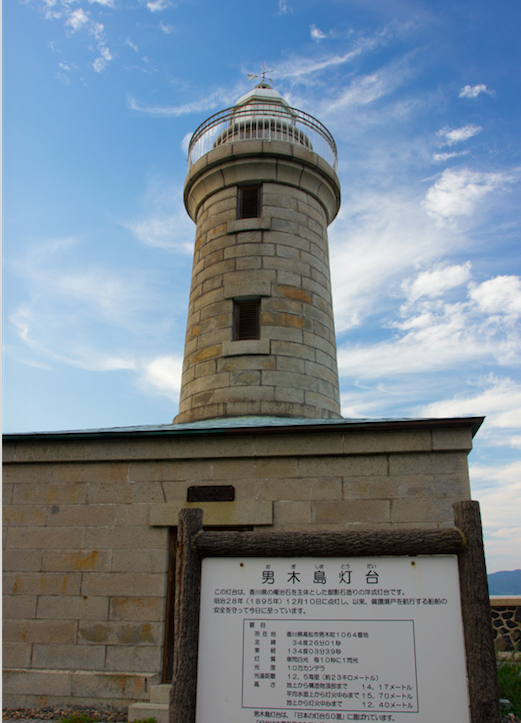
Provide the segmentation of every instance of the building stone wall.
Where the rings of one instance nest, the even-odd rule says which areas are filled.
[[[206,525],[251,525],[259,529],[314,530],[377,529],[399,527],[443,527],[452,525],[452,502],[470,497],[467,461],[476,420],[370,423],[324,422],[309,426],[222,428],[217,420],[202,428],[200,424],[104,434],[77,433],[6,436],[4,447],[4,706],[31,707],[68,704],[125,707],[131,702],[148,700],[150,686],[162,682],[166,605],[169,527],[176,525],[179,508],[186,506],[187,487],[199,484],[234,485],[235,502],[201,502]]]
[[[197,225],[179,414],[176,423],[216,417],[248,415],[269,415],[318,418],[341,417],[327,235],[327,226],[338,211],[340,196],[338,180],[332,168],[309,150],[284,142],[245,141],[208,152],[192,169],[185,184],[185,203]],[[259,341],[233,341],[233,301],[252,297],[261,298],[261,333]],[[245,183],[262,185],[262,212],[259,218],[237,219],[237,186]]]
[[[505,653],[520,652],[521,648],[521,596],[491,596],[492,626],[496,650]]]

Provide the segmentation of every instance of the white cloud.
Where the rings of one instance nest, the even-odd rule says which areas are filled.
[[[151,12],[158,12],[164,10],[170,6],[169,0],[149,0],[146,4],[148,8]]]
[[[429,417],[478,416],[487,415],[487,427],[503,429],[516,429],[521,430],[521,384],[509,378],[500,378],[492,373],[479,380],[480,390],[472,396],[457,395],[450,399],[437,401],[425,406],[421,410],[421,415]]]
[[[494,95],[494,91],[489,90],[485,84],[480,84],[473,86],[467,85],[463,87],[460,91],[459,96],[461,98],[476,98],[481,93],[485,93],[490,95]]]
[[[475,364],[516,365],[521,363],[521,337],[518,330],[513,326],[507,308],[503,316],[490,314],[490,309],[495,310],[499,301],[491,289],[496,290],[500,283],[493,279],[493,284],[487,288],[488,282],[473,286],[462,299],[450,304],[436,298],[444,282],[437,269],[431,272],[420,274],[415,281],[401,284],[408,292],[417,294],[416,306],[412,302],[402,306],[400,310],[403,319],[390,324],[393,334],[392,338],[372,344],[343,344],[339,350],[339,367],[342,374],[358,379],[390,378],[394,376],[420,374],[442,370],[454,369],[463,364]],[[447,282],[447,288],[454,288],[463,282],[469,268],[454,266]],[[519,297],[514,297],[516,310]]]
[[[193,134],[192,132],[188,132],[183,138],[181,143],[181,147],[184,153],[188,155],[189,146],[191,138]]]
[[[448,290],[466,283],[470,279],[471,264],[468,260],[464,265],[441,266],[425,272],[420,273],[414,281],[406,280],[401,285],[402,290],[406,293],[409,302],[415,302],[420,298],[426,296],[433,298],[441,296]]]
[[[168,250],[182,250],[187,253],[192,253],[193,247],[193,238],[188,238],[194,235],[194,228],[187,229],[188,224],[182,222],[187,213],[183,211],[179,214],[159,215],[153,217],[149,217],[141,221],[129,222],[125,224],[128,229],[132,231],[139,241],[147,245]]]
[[[477,304],[482,312],[490,314],[503,314],[514,317],[521,316],[521,279],[517,276],[499,276],[488,280],[478,286],[474,285],[470,291],[470,296]]]
[[[102,46],[99,48],[101,56],[107,61],[110,61],[113,57],[108,47],[104,46]]]
[[[285,14],[289,12],[289,8],[287,0],[279,0],[278,9],[279,7],[279,14]]]
[[[77,31],[84,26],[90,22],[88,17],[82,8],[78,8],[69,14],[68,18],[65,22],[65,25],[71,27],[73,31]]]
[[[93,23],[89,31],[96,39],[100,40],[103,38],[104,32],[104,25],[101,23]]]
[[[77,350],[78,355],[76,358],[58,357],[58,361],[66,362],[84,369],[91,371],[103,372],[118,371],[136,371],[136,360],[132,357],[124,357],[108,355],[103,352],[97,352],[86,347]]]
[[[458,170],[446,169],[436,183],[428,190],[423,205],[428,214],[433,217],[441,224],[448,219],[457,216],[473,214],[477,203],[488,194],[498,189],[506,179],[504,175],[499,173],[488,173],[472,171],[466,167]]]
[[[114,0],[88,0],[90,4],[95,3],[97,3],[104,6],[112,8],[114,7]]]
[[[107,65],[107,60],[103,57],[98,57],[93,61],[92,66],[93,67],[95,71],[99,73],[103,71]]]
[[[484,129],[480,126],[476,126],[472,124],[467,124],[466,126],[454,129],[445,128],[440,130],[437,134],[442,140],[443,144],[451,146],[453,144],[465,141],[481,132]]]
[[[160,356],[145,364],[140,371],[140,379],[139,384],[149,390],[166,397],[176,402],[178,402],[181,383],[183,361],[183,357],[170,356]]]
[[[310,30],[311,38],[316,41],[319,41],[326,38],[327,37],[325,33],[324,33],[313,24],[313,25],[310,26]]]
[[[389,291],[398,288],[406,273],[419,266],[424,266],[448,252],[459,248],[464,241],[453,229],[441,229],[424,213],[419,199],[409,195],[407,191],[389,192],[377,192],[351,193],[348,203],[344,202],[339,214],[329,231],[332,280],[336,330],[340,333],[357,326],[378,308],[389,308]]]
[[[169,25],[165,24],[161,21],[160,20],[159,26],[162,31],[166,34],[171,34],[175,29],[174,25]]]
[[[133,43],[128,37],[125,42],[130,47],[136,52],[140,51],[139,50],[138,46]]]
[[[480,502],[486,543],[487,567],[489,572],[508,569],[516,569],[520,568],[521,528],[519,521],[519,511],[521,507],[521,461],[487,464],[471,464],[469,472],[475,498]]]

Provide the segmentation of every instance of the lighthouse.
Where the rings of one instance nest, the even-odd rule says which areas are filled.
[[[189,216],[197,224],[179,410],[174,422],[183,423],[226,417],[260,416],[325,419],[341,418],[327,230],[340,208],[340,185],[336,172],[337,156],[335,140],[324,125],[307,113],[291,107],[265,78],[254,88],[237,100],[234,106],[210,117],[195,131],[190,142],[184,200]]]

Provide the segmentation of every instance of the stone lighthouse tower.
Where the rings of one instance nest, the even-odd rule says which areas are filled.
[[[336,145],[329,131],[315,118],[291,106],[264,80],[227,110],[210,117],[194,132],[189,149],[189,167],[183,196],[188,214],[197,225],[179,412],[174,421],[180,423],[222,417],[254,416],[299,417],[322,419],[341,417],[328,249],[327,228],[340,208],[340,187],[336,171]]]

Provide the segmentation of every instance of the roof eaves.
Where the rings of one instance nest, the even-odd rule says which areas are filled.
[[[3,434],[4,442],[17,442],[98,439],[110,439],[219,434],[224,435],[249,433],[262,434],[288,434],[306,430],[310,432],[372,430],[455,427],[470,427],[473,437],[484,421],[484,417],[433,418],[417,419],[319,419],[256,417],[242,417],[207,420],[184,424],[154,425],[77,430]]]

